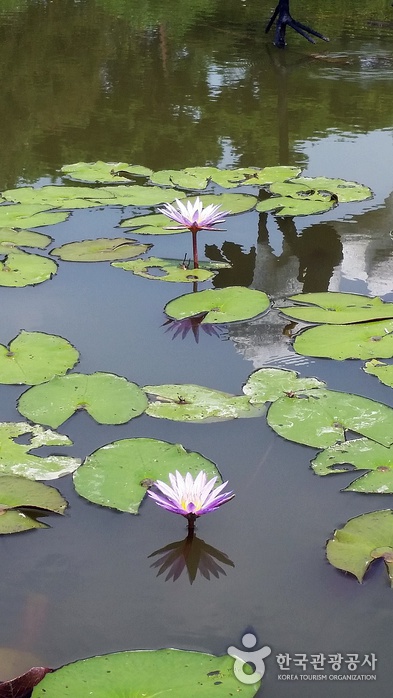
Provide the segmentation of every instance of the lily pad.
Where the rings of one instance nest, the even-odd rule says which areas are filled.
[[[153,417],[164,418],[179,421],[201,422],[206,420],[211,421],[228,420],[243,417],[252,417],[261,416],[263,411],[252,406],[246,396],[236,396],[216,390],[190,384],[168,385],[150,385],[144,386],[144,390],[150,395],[154,396],[155,400],[150,402],[146,412]]]
[[[28,205],[46,206],[47,209],[61,208],[68,209],[93,207],[101,205],[110,204],[113,197],[111,189],[86,187],[48,185],[40,188],[24,187],[14,189],[3,192],[4,198],[10,201]]]
[[[120,222],[120,227],[125,227],[137,234],[160,235],[183,234],[185,230],[174,230],[165,228],[169,223],[168,217],[162,214],[147,214],[149,215],[135,216],[136,217],[126,219]]]
[[[197,652],[169,649],[147,650],[123,652],[89,658],[67,665],[52,673],[48,673],[43,680],[33,690],[32,698],[85,698],[88,690],[89,698],[118,698],[123,697],[138,698],[145,696],[150,698],[167,695],[173,698],[226,698],[240,694],[246,698],[254,696],[260,685],[260,680],[254,684],[243,684],[238,681],[233,670],[234,660],[227,655],[220,657]]]
[[[272,403],[267,416],[268,424],[281,436],[295,442],[319,448],[326,448],[339,441],[345,441],[345,430],[349,430],[371,439],[385,446],[393,445],[393,409],[383,404],[360,396],[328,390],[317,389],[297,393],[292,396],[282,397]]]
[[[172,169],[153,172],[150,176],[150,180],[153,184],[157,184],[161,186],[174,186],[182,189],[199,190],[205,189],[210,181],[211,177],[201,168],[191,168],[183,170],[172,170]]]
[[[68,243],[51,251],[52,255],[60,257],[64,261],[88,262],[107,261],[123,259],[127,259],[138,256],[144,253],[153,246],[149,244],[142,244],[134,240],[126,240],[123,238],[98,238],[77,242]]]
[[[287,166],[275,166],[273,167],[255,168],[251,167],[245,168],[240,168],[232,170],[218,170],[217,173],[212,175],[212,179],[221,186],[228,188],[236,186],[253,185],[263,187],[274,182],[281,182],[297,175],[301,172],[300,168]]]
[[[62,514],[67,506],[67,502],[56,489],[37,482],[32,481],[22,477],[0,475],[0,534],[5,534],[21,532],[36,528],[46,528],[47,526],[39,522],[23,510],[38,509],[46,512]]]
[[[43,234],[27,230],[18,230],[8,227],[0,228],[0,254],[7,254],[13,247],[28,247],[39,248],[43,249],[52,242],[52,238]]]
[[[150,169],[142,166],[129,164],[123,162],[107,163],[100,161],[92,163],[81,162],[63,166],[60,171],[64,177],[77,181],[97,183],[114,184],[129,181],[129,177],[123,177],[117,173],[121,171],[127,171],[128,175],[143,176],[148,176],[152,173]]]
[[[168,475],[178,470],[183,476],[189,471],[194,477],[203,469],[209,477],[220,476],[215,465],[198,453],[186,451],[182,445],[148,438],[133,438],[113,442],[102,447],[86,458],[83,464],[74,474],[75,489],[81,496],[97,504],[133,514],[137,514],[141,503],[146,493],[146,482],[158,480],[168,481]]]
[[[370,188],[364,185],[351,181],[347,181],[343,179],[337,179],[322,177],[299,177],[296,182],[315,190],[324,190],[332,193],[337,196],[339,203],[344,202],[352,202],[365,200],[373,197],[373,194]]]
[[[383,384],[393,388],[393,364],[386,364],[375,360],[371,360],[365,364],[363,370],[368,374],[376,376]]]
[[[324,325],[311,328],[301,332],[295,339],[293,347],[297,353],[308,356],[332,358],[338,360],[352,359],[389,358],[393,357],[393,319],[369,323],[361,323],[354,325]]]
[[[68,437],[49,430],[44,430],[41,426],[21,423],[0,423],[0,474],[15,475],[34,480],[47,480],[56,479],[73,472],[79,467],[81,461],[76,458],[59,455],[54,455],[43,457],[31,454],[30,451],[45,446],[68,446],[73,444]],[[29,435],[30,443],[20,443],[15,440],[19,437]]]
[[[298,294],[290,296],[288,300],[300,304],[289,307],[280,307],[279,309],[285,316],[305,322],[343,325],[347,324],[360,323],[387,318],[393,318],[393,303],[385,303],[378,297],[371,297],[348,293],[324,292],[320,293]]]
[[[204,268],[201,262],[198,269],[187,268],[182,264],[180,260],[171,260],[152,257],[143,260],[139,260],[122,262],[116,262],[112,263],[113,267],[121,268],[126,271],[130,271],[139,276],[149,279],[162,281],[179,282],[202,282],[214,276],[214,272]]]
[[[238,286],[221,289],[209,289],[196,293],[190,293],[179,297],[169,302],[164,309],[168,316],[178,320],[206,313],[200,324],[207,323],[212,324],[233,322],[252,318],[266,311],[270,306],[270,301],[267,295],[263,292]]]
[[[275,196],[259,202],[256,206],[256,210],[260,212],[276,212],[278,216],[295,216],[314,215],[323,213],[333,208],[335,202],[328,196],[317,198],[292,198],[289,196]]]
[[[312,462],[312,467],[315,473],[322,476],[348,472],[348,465],[357,470],[369,471],[355,480],[344,490],[363,493],[384,494],[393,494],[393,447],[387,448],[376,442],[364,438],[350,440],[343,443],[333,445],[319,454]],[[336,467],[342,464],[347,467]]]
[[[52,260],[42,256],[17,250],[18,251],[7,252],[5,258],[0,261],[0,286],[13,287],[22,287],[39,284],[51,278],[57,273],[57,264]],[[0,254],[4,252],[4,247],[0,244]]]
[[[63,375],[77,363],[79,356],[78,351],[65,339],[59,336],[36,332],[29,332],[23,331],[6,347],[0,344],[0,383],[11,384],[20,384],[35,385],[49,380],[56,375]]]
[[[123,424],[143,413],[147,405],[147,396],[136,384],[116,375],[107,373],[96,373],[89,375],[75,373],[65,376],[57,376],[48,382],[30,389],[23,393],[18,402],[18,410],[24,416],[33,421],[56,428],[62,424],[78,410],[85,409],[95,421],[101,424]]]
[[[289,370],[268,367],[259,369],[250,375],[243,387],[243,391],[248,397],[250,403],[255,404],[272,402],[285,395],[291,395],[298,391],[302,391],[314,388],[325,388],[326,384],[322,381],[316,378],[301,378],[297,372]]]
[[[358,581],[362,582],[365,574],[373,561],[380,558],[384,560],[389,577],[391,586],[393,587],[393,511],[388,509],[367,513],[349,520],[342,528],[335,531],[333,539],[328,541],[326,549],[327,559],[334,567],[352,574],[357,577]]]
[[[23,229],[53,225],[67,220],[69,216],[69,212],[65,211],[57,211],[59,212],[47,211],[48,207],[44,205],[16,204],[0,205],[0,227],[15,227]]]

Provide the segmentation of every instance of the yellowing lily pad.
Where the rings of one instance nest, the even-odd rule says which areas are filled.
[[[305,356],[324,357],[339,360],[351,359],[388,358],[393,357],[393,320],[386,320],[377,322],[361,323],[354,325],[323,325],[305,330],[296,337],[293,345],[296,352]]]
[[[178,421],[189,421],[194,422],[226,420],[230,419],[261,416],[265,411],[252,406],[246,396],[235,396],[228,393],[191,384],[150,385],[144,386],[145,392],[154,397],[154,401],[150,402],[146,411],[150,416]]]
[[[393,587],[393,513],[390,509],[367,513],[349,520],[342,528],[335,531],[333,539],[328,541],[326,549],[327,559],[334,567],[354,575],[361,583],[369,568],[376,559],[383,558],[389,577],[391,586]]]
[[[272,402],[285,395],[293,396],[298,391],[302,391],[320,387],[325,388],[326,384],[322,381],[316,378],[301,378],[298,373],[290,370],[267,367],[256,370],[250,375],[243,387],[243,391],[248,397],[250,403],[255,404],[268,402]]]
[[[190,293],[170,301],[165,307],[165,311],[168,316],[178,320],[206,313],[200,324],[207,323],[212,324],[233,322],[252,318],[266,311],[270,306],[269,298],[265,293],[243,287],[235,286],[217,290],[209,289],[196,293]]]
[[[0,286],[13,287],[24,287],[30,285],[36,285],[52,278],[57,272],[57,264],[52,260],[42,256],[18,250],[7,252],[5,258],[0,263]],[[4,246],[0,244],[0,254],[4,252]]]
[[[35,482],[22,477],[0,475],[0,534],[5,534],[21,532],[37,528],[48,528],[45,524],[40,523],[31,515],[22,510],[38,509],[45,512],[62,514],[67,506],[67,502],[58,491],[41,483]]]
[[[147,396],[136,384],[128,381],[124,378],[113,374],[98,372],[90,375],[74,373],[64,376],[57,376],[47,383],[36,386],[23,393],[18,402],[18,409],[21,414],[32,421],[56,428],[62,424],[78,410],[85,409],[97,423],[106,424],[123,424],[143,413],[147,405]]]
[[[141,176],[149,176],[152,171],[148,168],[137,165],[133,165],[122,162],[106,163],[102,161],[91,163],[81,162],[63,166],[60,171],[64,177],[77,181],[110,184],[114,184],[129,181],[130,175]],[[122,170],[127,172],[129,176],[124,177],[119,174]]]
[[[363,370],[367,373],[375,376],[379,379],[381,383],[393,388],[393,364],[385,364],[374,359],[367,362],[365,365]]]
[[[214,272],[204,268],[201,262],[198,269],[194,269],[186,267],[178,260],[171,260],[152,257],[146,259],[121,262],[113,262],[112,266],[131,272],[142,277],[154,280],[176,282],[202,282],[214,276]]]
[[[298,294],[289,297],[288,301],[292,301],[299,305],[287,307],[280,307],[279,310],[286,316],[300,321],[313,323],[336,324],[340,325],[378,320],[386,318],[393,318],[393,303],[386,303],[379,298],[347,293],[327,292],[320,293]]]
[[[79,352],[65,339],[61,337],[38,332],[28,332],[22,331],[10,344],[8,348],[0,344],[0,383],[34,385],[50,380],[53,376],[64,374],[78,362]]]
[[[88,262],[107,261],[123,259],[127,259],[141,255],[151,248],[151,244],[143,244],[131,239],[127,240],[123,238],[98,238],[77,242],[68,243],[51,251],[52,255],[60,257],[64,261]]]
[[[204,653],[170,649],[123,652],[86,659],[67,665],[52,673],[48,673],[43,680],[33,690],[32,698],[86,698],[86,686],[88,686],[89,698],[166,698],[222,698],[228,698],[238,695],[244,698],[250,698],[255,695],[260,686],[260,681],[249,684],[239,682],[233,671],[234,659],[226,655],[218,657]]]
[[[351,491],[363,493],[384,494],[393,494],[393,447],[388,448],[368,439],[353,439],[340,444],[336,444],[321,452],[312,462],[312,468],[317,475],[326,476],[346,472],[350,469],[368,471],[346,487],[344,491]],[[336,467],[340,465],[344,467]]]
[[[114,442],[102,447],[86,458],[83,464],[74,474],[75,489],[81,496],[97,504],[133,514],[137,514],[140,505],[146,493],[146,483],[157,480],[168,481],[169,473],[174,473],[177,469],[183,476],[189,471],[194,477],[203,469],[209,477],[220,475],[213,463],[198,453],[186,451],[180,444],[173,444],[148,438],[133,438]]]
[[[80,464],[80,459],[59,455],[44,457],[31,454],[30,451],[45,446],[68,446],[73,444],[67,436],[45,429],[38,425],[30,425],[26,423],[0,423],[0,474],[15,475],[34,480],[49,480],[58,478],[75,471]],[[22,436],[28,436],[31,442],[20,443],[15,440]]]

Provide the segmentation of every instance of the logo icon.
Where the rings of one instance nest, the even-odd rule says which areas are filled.
[[[248,651],[231,646],[227,650],[228,655],[235,659],[234,666],[234,674],[239,681],[245,684],[253,684],[258,682],[263,676],[265,672],[265,666],[264,659],[270,655],[272,651],[270,647],[264,646],[257,650],[251,650],[257,643],[257,637],[251,633],[245,633],[242,638],[242,644]],[[244,667],[248,664],[252,664],[256,668],[252,674],[244,672]]]

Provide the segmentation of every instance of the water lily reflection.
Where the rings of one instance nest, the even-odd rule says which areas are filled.
[[[183,319],[182,320],[168,319],[161,325],[166,328],[164,333],[172,332],[172,339],[179,337],[184,340],[190,332],[194,338],[196,343],[199,343],[200,333],[202,330],[206,335],[221,338],[227,338],[227,325],[223,324],[201,323],[206,316],[206,312],[196,316]]]
[[[201,539],[197,538],[191,531],[185,539],[173,542],[162,548],[155,551],[148,558],[157,557],[150,567],[158,569],[157,577],[166,574],[165,581],[176,581],[186,569],[190,585],[195,581],[198,571],[202,577],[209,580],[213,577],[218,579],[222,575],[226,576],[226,571],[224,566],[235,567],[233,561],[223,552],[206,543]]]

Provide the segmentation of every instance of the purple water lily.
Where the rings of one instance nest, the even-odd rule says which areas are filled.
[[[157,479],[154,484],[160,493],[148,490],[148,495],[160,506],[174,513],[184,516],[188,521],[188,527],[191,532],[194,528],[195,520],[200,516],[204,514],[215,510],[223,504],[232,499],[235,495],[231,492],[222,492],[228,482],[225,482],[215,488],[214,487],[218,477],[214,477],[207,481],[207,474],[201,470],[194,480],[191,474],[188,472],[184,478],[177,470],[175,475],[169,473],[169,479],[171,483],[172,487]]]
[[[230,213],[229,211],[221,211],[221,204],[215,205],[211,204],[204,208],[201,200],[197,197],[194,203],[188,200],[185,205],[178,199],[176,199],[177,208],[169,203],[164,204],[158,211],[180,224],[176,226],[167,226],[167,229],[180,230],[190,230],[193,238],[193,246],[194,268],[198,268],[198,259],[196,235],[199,230],[221,230],[213,226],[225,221],[224,217]]]

